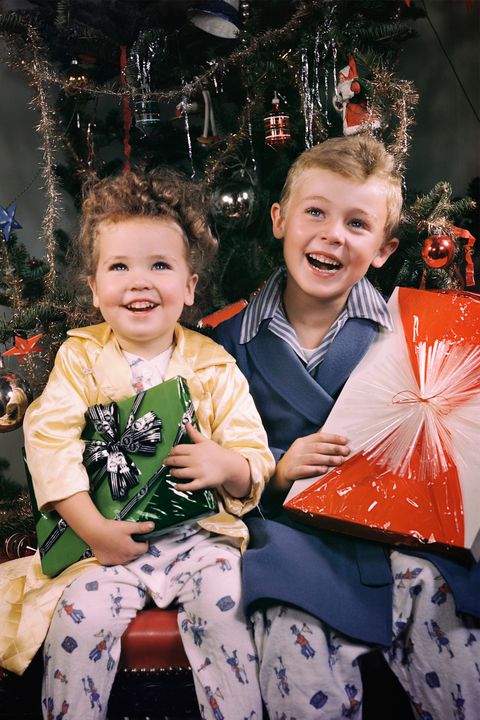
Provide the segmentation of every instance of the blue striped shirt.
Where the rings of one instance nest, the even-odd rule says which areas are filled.
[[[283,265],[273,273],[263,287],[246,308],[241,328],[240,339],[241,344],[246,343],[256,335],[263,320],[270,319],[269,330],[288,343],[305,365],[308,372],[312,372],[322,361],[332,341],[349,318],[366,318],[376,322],[388,330],[393,330],[393,323],[385,301],[382,296],[365,277],[356,283],[351,290],[346,306],[331,326],[319,345],[308,358],[299,343],[294,329],[286,317],[283,305],[282,298],[286,277],[286,269]]]

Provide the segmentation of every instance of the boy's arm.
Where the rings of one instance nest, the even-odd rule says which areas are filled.
[[[341,465],[349,454],[348,439],[343,436],[324,432],[320,430],[316,433],[296,439],[277,463],[275,475],[272,479],[272,485],[279,492],[288,492],[294,481],[304,478],[314,478],[325,474],[330,468]]]
[[[285,497],[294,481],[305,477],[313,477],[324,474],[331,467],[341,464],[350,451],[346,445],[347,441],[345,437],[323,434],[320,429],[317,433],[295,440],[288,450],[270,445],[269,448],[274,457],[276,465],[275,473],[266,487],[265,496]],[[230,354],[234,356],[240,369],[248,379],[249,375],[249,364],[245,347],[239,341],[244,311],[234,317],[220,324],[214,329],[212,337],[217,342],[223,345]]]
[[[330,468],[341,465],[350,453],[346,437],[325,433],[320,430],[318,432],[296,439],[287,451],[282,453],[276,465],[275,473],[265,490],[261,505],[266,512],[277,512],[280,508],[293,483],[298,480],[306,478],[317,478],[325,474]]]

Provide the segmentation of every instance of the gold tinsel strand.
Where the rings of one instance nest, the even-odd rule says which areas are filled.
[[[49,269],[45,279],[45,288],[50,295],[54,294],[56,283],[55,252],[55,224],[59,214],[59,201],[60,197],[55,176],[55,170],[54,155],[56,146],[54,131],[55,123],[48,103],[45,76],[46,61],[42,52],[39,34],[35,28],[28,26],[27,30],[32,52],[32,62],[25,66],[36,94],[32,102],[40,110],[40,121],[36,129],[41,135],[43,139],[42,147],[44,163],[42,174],[45,182],[45,188],[48,200],[47,207],[42,223],[42,234],[45,240],[46,259]]]
[[[23,283],[20,277],[18,277],[13,268],[10,260],[5,242],[0,237],[0,245],[1,249],[0,254],[0,259],[5,287],[5,293],[10,302],[10,306],[14,312],[19,310],[25,305],[25,301],[22,298],[22,289]]]
[[[412,82],[396,79],[392,73],[382,68],[375,68],[373,72],[373,77],[371,84],[374,90],[373,102],[377,98],[389,111],[388,128],[391,133],[391,138],[388,144],[390,152],[394,155],[399,172],[403,173],[411,142],[410,130],[414,123],[414,111],[418,101],[418,94],[415,90]]]
[[[27,491],[22,491],[18,497],[12,500],[0,500],[0,541],[5,541],[13,532],[19,532],[32,533],[35,527],[29,495]]]
[[[257,53],[260,49],[270,45],[274,45],[301,27],[302,19],[311,14],[314,9],[323,6],[325,0],[302,1],[288,23],[281,28],[266,31],[254,37],[248,45],[242,44],[226,58],[210,63],[208,70],[180,88],[168,91],[152,91],[145,93],[142,97],[160,102],[177,102],[200,91],[219,73],[224,72],[231,67],[241,67],[243,62]],[[38,33],[29,25],[26,30],[32,42],[31,33],[34,37],[35,43],[32,61],[23,58],[18,62],[19,67],[34,77],[36,83],[56,85],[68,93],[71,88],[69,81],[62,78],[53,70],[43,55],[40,62],[37,62],[36,54],[40,60],[40,42]],[[127,84],[122,88],[97,86],[93,84],[82,85],[82,93],[97,95],[106,95],[122,97],[127,91],[133,95],[138,92],[138,88]]]

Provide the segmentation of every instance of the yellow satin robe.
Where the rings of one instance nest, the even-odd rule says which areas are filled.
[[[50,509],[52,503],[89,488],[88,476],[82,462],[83,444],[81,437],[86,409],[93,404],[122,400],[134,394],[131,382],[131,371],[109,325],[102,324],[70,331],[68,340],[61,346],[48,382],[42,394],[29,407],[23,423],[27,458],[34,484],[38,504],[41,509]],[[175,329],[175,347],[168,366],[165,380],[180,375],[187,379],[202,434],[225,447],[237,451],[249,461],[252,479],[251,493],[248,498],[234,498],[218,487],[220,512],[198,523],[206,529],[229,537],[243,551],[248,543],[248,530],[240,517],[257,505],[265,483],[274,472],[274,460],[269,450],[266,434],[244,378],[233,359],[222,347],[203,335],[177,325]],[[85,569],[97,562],[93,557],[72,565],[55,578],[48,578],[42,573],[38,552],[32,556],[0,564],[0,666],[21,674],[42,644],[57,602],[66,586]]]

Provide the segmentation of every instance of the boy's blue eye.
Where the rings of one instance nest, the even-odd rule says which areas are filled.
[[[123,263],[120,262],[112,264],[112,265],[110,269],[114,271],[124,271],[128,269],[126,265]]]
[[[162,261],[158,261],[154,263],[152,267],[153,269],[158,270],[168,269],[169,266],[164,262]]]
[[[354,219],[350,221],[350,223],[354,228],[358,229],[362,229],[366,228],[366,223],[362,220],[358,219]]]

